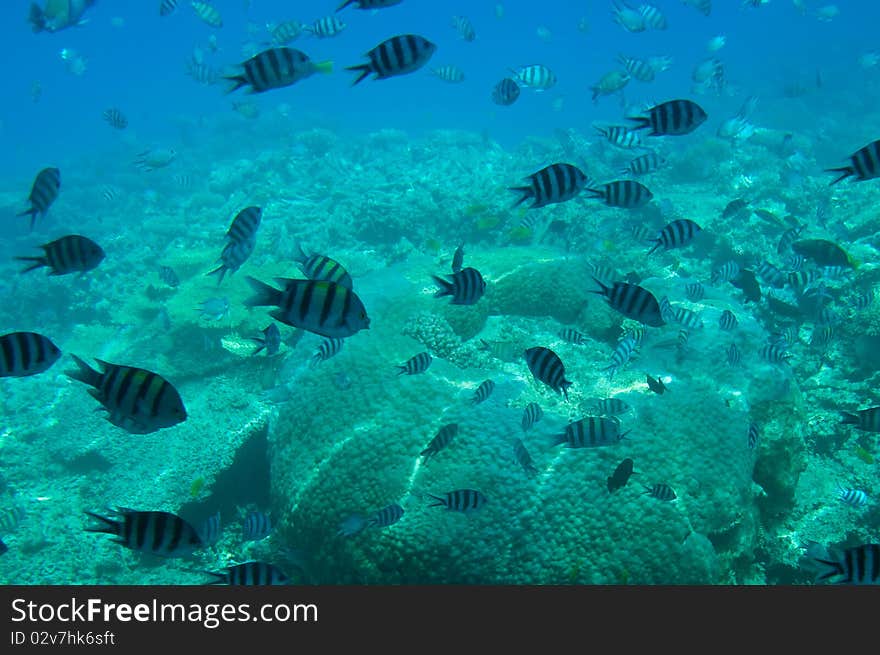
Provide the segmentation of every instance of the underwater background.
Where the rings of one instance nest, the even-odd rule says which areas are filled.
[[[375,10],[333,0],[293,3],[271,0],[40,2],[37,12],[56,21],[35,32],[28,1],[0,5],[5,77],[0,108],[0,335],[35,332],[61,351],[42,371],[23,364],[21,339],[0,337],[0,581],[7,584],[205,584],[240,562],[261,562],[294,584],[805,584],[852,579],[849,552],[880,559],[878,454],[880,342],[878,156],[862,165],[850,157],[880,137],[880,5],[865,1],[654,0],[650,3],[404,0]],[[261,94],[229,89],[245,60],[284,45],[328,66]],[[413,71],[353,84],[369,50],[401,33],[421,35],[436,47]],[[679,98],[698,104],[708,117],[677,134],[655,135],[632,120]],[[58,261],[40,246],[77,234],[99,244],[103,255],[50,276]],[[531,175],[562,162],[583,173],[569,194]],[[656,322],[611,292],[616,283],[647,291],[661,314]],[[349,318],[350,302],[366,311],[346,333],[321,333],[325,314]],[[239,242],[229,226],[247,208],[259,208],[258,226]],[[185,406],[185,420],[160,416],[173,390]],[[248,277],[297,296],[287,308]],[[551,349],[550,374],[531,364],[533,348]],[[46,168],[60,170],[58,194],[46,203]],[[108,379],[113,366],[132,367],[125,389]],[[159,423],[140,430],[134,417],[152,406]],[[91,387],[74,356],[106,377]],[[507,77],[520,93],[500,99],[497,85]],[[350,279],[329,278],[327,261],[340,263]],[[173,523],[146,522],[149,512],[171,512]],[[194,549],[178,548],[179,534],[195,535]],[[622,201],[604,184],[625,181]],[[869,568],[856,581],[877,583]]]

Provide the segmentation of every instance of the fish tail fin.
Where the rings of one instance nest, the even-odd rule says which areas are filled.
[[[207,585],[216,585],[225,584],[227,579],[227,574],[224,572],[217,572],[205,570],[201,572],[207,575],[216,577],[215,579],[203,584]]]
[[[252,338],[252,340],[259,344],[257,348],[251,353],[252,356],[256,355],[266,348],[265,341],[256,338]]]
[[[29,209],[17,214],[17,216],[25,216],[30,215],[30,229],[33,230],[38,212],[36,208],[33,207]]]
[[[593,280],[600,288],[598,291],[594,290],[590,290],[590,292],[608,297],[610,288],[606,285],[597,278],[595,276],[591,276]]]
[[[218,286],[221,284],[226,272],[228,269],[225,264],[221,264],[220,266],[213,270],[207,273],[206,275],[214,275],[219,273]]]
[[[234,84],[227,89],[226,94],[231,93],[247,85],[248,83],[246,79],[244,73],[232,76],[228,76],[224,78]]]
[[[648,251],[647,255],[650,255],[654,253],[662,244],[662,242],[658,239],[657,239],[653,247]]]
[[[245,277],[256,293],[244,301],[246,307],[279,305],[282,297],[282,292],[277,289],[250,276]]]
[[[357,85],[359,83],[363,80],[372,72],[372,67],[368,64],[363,64],[350,67],[346,67],[346,70],[359,71],[360,75],[353,81],[351,86]]]
[[[119,521],[94,513],[86,511],[85,514],[94,519],[101,522],[101,525],[84,528],[86,532],[105,533],[119,536],[121,529],[121,525]]]
[[[510,187],[509,190],[522,194],[520,198],[514,203],[513,208],[518,206],[530,198],[534,196],[534,193],[532,187]]]
[[[635,117],[627,117],[628,120],[634,121],[638,124],[631,130],[635,130],[644,129],[650,127],[651,122],[650,118],[642,116]]]
[[[358,0],[347,0],[336,9],[336,12],[341,11],[341,10],[357,1]]]
[[[848,412],[841,412],[841,418],[842,416],[841,424],[850,424],[857,425],[859,422],[859,416],[855,414]]]
[[[16,260],[28,262],[35,262],[29,266],[21,271],[19,273],[26,273],[41,267],[48,266],[48,261],[46,257],[15,257]]]
[[[315,71],[322,74],[328,74],[332,73],[333,69],[333,62],[330,60],[321,62],[315,63]]]
[[[572,385],[572,381],[562,380],[564,381],[560,384],[562,395],[564,396],[565,400],[568,400],[567,389]]]
[[[307,261],[308,257],[302,247],[301,243],[297,243],[296,247],[297,253],[293,255],[293,260],[299,264],[303,264]]]
[[[102,374],[92,368],[84,361],[72,353],[71,355],[78,368],[74,370],[69,370],[64,373],[69,377],[85,383],[91,386],[95,387],[99,386],[102,378]]]
[[[832,186],[851,176],[855,174],[855,170],[849,166],[837,168],[825,169],[825,172],[837,173],[841,173],[841,175],[831,182],[830,181],[829,186]]]
[[[815,580],[817,582],[823,581],[836,575],[841,575],[844,573],[842,565],[838,562],[824,559],[814,558],[813,561],[818,565],[824,569],[817,572]]]
[[[454,295],[454,286],[452,283],[437,276],[432,276],[435,282],[441,287],[434,295],[435,299],[436,298],[448,295]]]
[[[443,498],[429,493],[424,494],[434,501],[436,501],[427,506],[429,507],[446,506],[446,500]]]

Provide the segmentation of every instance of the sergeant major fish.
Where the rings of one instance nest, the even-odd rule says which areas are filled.
[[[434,280],[441,288],[434,294],[435,298],[446,296],[452,296],[451,304],[458,305],[475,305],[485,293],[486,283],[479,271],[469,266],[451,275],[449,280],[445,280],[437,276],[432,276]]]
[[[248,93],[261,93],[274,89],[286,87],[318,73],[329,74],[332,70],[332,62],[315,63],[304,52],[288,47],[266,49],[240,64],[242,72],[224,78],[234,83],[226,92],[230,93],[242,87],[249,86]]]
[[[352,278],[345,268],[337,261],[327,256],[315,253],[311,255],[306,255],[301,246],[298,246],[298,255],[293,256],[303,274],[309,279],[333,282],[349,289],[353,289]]]
[[[491,96],[492,101],[497,105],[506,106],[512,105],[519,97],[521,92],[517,82],[509,78],[504,78],[494,86]]]
[[[38,173],[33,183],[29,198],[31,208],[16,215],[21,216],[30,215],[31,219],[30,226],[32,230],[37,216],[43,217],[48,211],[53,202],[57,199],[60,188],[60,172],[58,168],[45,168]]]
[[[413,375],[424,373],[432,363],[433,359],[431,355],[427,352],[421,352],[411,358],[402,365],[398,365],[398,375],[402,374]]]
[[[489,501],[481,491],[470,489],[458,489],[446,493],[441,496],[430,494],[427,495],[435,501],[428,507],[434,507],[441,506],[450,511],[455,511],[467,514],[478,511]]]
[[[203,22],[212,27],[217,28],[222,27],[223,23],[222,16],[216,7],[209,3],[196,0],[192,0],[191,4],[196,14]]]
[[[546,384],[558,394],[562,394],[567,401],[567,390],[573,383],[565,378],[565,367],[558,355],[547,347],[534,347],[526,350],[524,354],[529,369],[535,379]]]
[[[411,34],[403,34],[387,39],[366,53],[370,62],[345,68],[360,73],[351,85],[356,85],[371,74],[375,74],[375,79],[386,79],[390,77],[412,73],[426,64],[436,50],[437,45],[422,36]]]
[[[113,511],[113,516],[109,517],[86,511],[87,515],[101,522],[99,526],[86,528],[86,532],[107,533],[115,536],[114,542],[132,550],[165,557],[182,557],[190,555],[193,551],[203,546],[200,535],[187,521],[172,513],[161,511],[142,511],[119,507]]]
[[[447,447],[458,433],[458,425],[453,423],[443,426],[432,439],[424,450],[421,451],[420,456],[424,457],[423,463],[425,463],[439,452]]]
[[[227,567],[221,571],[213,572],[205,571],[209,575],[215,576],[215,580],[206,584],[214,585],[219,584],[234,586],[259,586],[286,585],[290,582],[288,576],[274,565],[260,561],[250,561]]]
[[[75,273],[83,275],[97,267],[105,257],[104,251],[97,243],[86,237],[79,235],[68,235],[40,246],[44,251],[44,255],[36,257],[14,257],[18,261],[32,262],[32,264],[20,272],[25,273],[43,267],[48,267],[50,275],[54,276]]]
[[[23,377],[39,374],[49,369],[61,356],[61,351],[49,338],[35,332],[12,332],[0,336],[0,377]]]
[[[393,6],[399,4],[403,0],[347,0],[336,9],[337,12],[344,8],[353,4],[356,4],[358,9],[365,10],[374,10]]]
[[[576,197],[584,188],[588,180],[587,176],[576,166],[566,163],[554,163],[526,177],[531,181],[528,186],[510,188],[510,190],[521,194],[520,198],[513,206],[517,206],[529,199],[534,199],[530,209],[543,207],[550,204],[560,203]]]
[[[557,78],[553,71],[544,65],[536,64],[522,67],[517,70],[513,70],[515,81],[519,84],[539,91],[543,91],[552,88],[557,82]]]
[[[709,115],[695,102],[684,99],[676,99],[659,104],[648,109],[647,116],[641,116],[629,117],[629,120],[637,121],[638,125],[633,129],[640,129],[651,128],[650,136],[660,136],[669,135],[676,136],[689,134],[706,121]]]

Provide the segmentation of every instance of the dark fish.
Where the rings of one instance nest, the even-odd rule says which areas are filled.
[[[94,269],[103,261],[105,254],[102,248],[98,244],[84,236],[76,235],[68,235],[40,246],[44,251],[45,255],[37,257],[14,257],[17,261],[34,262],[20,272],[25,273],[43,267],[48,267],[50,275],[62,275],[74,273],[84,274]]]
[[[217,579],[206,584],[217,584],[237,586],[256,586],[285,585],[289,583],[289,579],[280,569],[273,565],[262,561],[249,561],[237,565],[231,566],[217,572],[205,571],[209,575],[215,576]]]
[[[262,331],[263,337],[251,337],[252,340],[259,344],[252,354],[255,355],[265,349],[267,356],[273,356],[280,350],[281,337],[280,330],[274,322]]]
[[[30,227],[33,228],[38,215],[42,217],[46,214],[53,202],[57,199],[60,188],[60,172],[58,168],[47,168],[40,171],[37,175],[33,183],[29,198],[31,204],[31,208],[16,215],[20,216],[31,215],[31,220]]]
[[[226,233],[227,238],[234,242],[251,241],[255,239],[257,231],[261,223],[262,211],[261,207],[251,206],[243,209],[237,213]]]
[[[452,273],[459,273],[462,269],[463,261],[465,253],[463,249],[463,244],[460,244],[456,250],[455,250],[452,262]]]
[[[786,348],[785,344],[772,343],[768,344],[764,344],[759,350],[759,354],[762,359],[771,363],[785,363],[792,357],[791,353],[786,352]]]
[[[111,511],[113,515],[120,518],[112,518],[89,512],[84,513],[102,523],[98,527],[86,527],[86,532],[107,533],[115,536],[114,542],[132,550],[167,557],[180,557],[187,556],[204,545],[199,534],[187,521],[172,513],[161,511],[140,511],[121,507]]]
[[[645,186],[633,180],[619,180],[602,185],[598,188],[586,188],[585,190],[594,198],[602,199],[608,206],[624,208],[633,208],[640,207],[648,203],[653,197],[652,192]]]
[[[128,120],[120,110],[116,108],[111,108],[104,111],[102,115],[105,121],[113,128],[122,130],[128,126]]]
[[[627,433],[620,433],[620,421],[615,417],[598,417],[590,416],[568,424],[564,433],[557,435],[554,445],[564,444],[568,448],[576,448],[599,447],[619,442]]]
[[[349,289],[353,289],[353,284],[351,276],[341,264],[327,256],[318,254],[306,255],[302,248],[298,246],[299,253],[293,257],[298,264],[303,274],[309,279],[333,282]]]
[[[160,16],[166,16],[170,15],[176,11],[178,7],[179,0],[161,0],[159,7],[159,12]]]
[[[649,495],[657,499],[665,501],[672,501],[677,497],[673,489],[669,485],[662,483],[657,483],[651,486],[645,485],[645,494]]]
[[[660,327],[666,323],[662,315],[660,305],[655,296],[646,289],[638,285],[625,282],[616,282],[610,287],[593,277],[594,281],[601,287],[601,291],[591,291],[605,297],[611,307],[625,316],[651,327]]]
[[[762,296],[760,286],[753,271],[747,269],[741,271],[739,275],[734,279],[730,280],[732,285],[742,290],[746,301],[759,302]]]
[[[337,35],[346,28],[346,24],[335,16],[327,16],[317,20],[311,26],[305,26],[305,30],[317,37],[322,38],[329,38]]]
[[[5,554],[8,550],[8,546],[0,538],[0,555],[1,555]]]
[[[533,427],[543,416],[543,411],[537,403],[531,402],[524,408],[521,424],[523,431],[527,431]]]
[[[627,117],[639,124],[634,129],[652,128],[648,136],[684,135],[689,134],[706,121],[708,117],[705,111],[695,102],[684,99],[678,99],[659,104],[647,110],[647,116]]]
[[[487,400],[492,393],[495,387],[495,383],[490,378],[481,383],[475,392],[472,400],[472,404],[479,404]]]
[[[829,184],[833,185],[851,176],[855,177],[855,181],[863,181],[875,178],[880,176],[880,140],[876,140],[863,147],[850,156],[850,165],[839,168],[826,169],[826,172],[842,173],[842,174]]]
[[[747,443],[749,450],[754,450],[756,447],[759,439],[760,433],[760,429],[758,425],[753,422],[749,424]]]
[[[722,218],[727,219],[733,218],[745,210],[749,204],[744,198],[737,198],[726,205],[722,213]]]
[[[340,338],[328,338],[324,339],[310,361],[310,367],[313,368],[323,362],[339,353],[344,343],[344,339]]]
[[[459,489],[445,493],[442,497],[431,494],[426,494],[436,501],[428,506],[433,507],[441,506],[450,511],[458,511],[466,514],[478,510],[484,506],[488,501],[485,495],[479,491],[471,489]]]
[[[186,420],[187,414],[179,393],[171,384],[159,375],[144,369],[113,364],[97,359],[103,370],[99,373],[75,355],[71,355],[78,366],[77,370],[67,371],[65,375],[94,387],[88,391],[108,411],[107,421],[133,434],[148,434],[163,428],[171,427]]]
[[[409,359],[405,364],[396,366],[399,370],[398,375],[403,374],[412,375],[424,373],[429,367],[433,360],[432,356],[427,352],[421,352]]]
[[[516,81],[510,78],[504,78],[494,86],[491,96],[492,101],[497,105],[506,106],[512,105],[519,97],[521,93],[520,88]]]
[[[366,527],[374,527],[381,528],[388,527],[396,523],[404,516],[404,508],[397,503],[393,503],[377,511],[367,519],[367,523]]]
[[[529,186],[508,188],[509,190],[520,193],[522,197],[512,206],[516,207],[530,198],[534,200],[530,208],[539,208],[551,204],[567,201],[577,196],[583,189],[588,180],[587,176],[576,166],[565,163],[556,163],[548,166],[527,177],[530,181]]]
[[[559,330],[558,336],[565,341],[577,345],[583,345],[587,342],[585,336],[574,328],[566,327]]]
[[[39,374],[49,369],[61,356],[61,351],[50,339],[40,334],[29,332],[13,332],[0,336],[0,377],[24,377]]]
[[[180,283],[180,279],[172,268],[165,265],[159,267],[158,275],[160,280],[170,287],[175,289]]]
[[[452,440],[458,433],[458,425],[453,423],[443,426],[420,454],[424,458],[423,463],[425,463],[431,458],[449,445]]]
[[[346,7],[353,4],[357,4],[356,8],[364,10],[373,10],[392,6],[400,3],[403,0],[347,0],[337,8],[337,12]]]
[[[432,276],[434,280],[441,288],[434,294],[435,298],[446,296],[452,296],[451,305],[472,305],[478,302],[485,292],[486,283],[480,272],[470,266],[452,275],[448,281],[436,276]]]
[[[842,424],[849,424],[853,425],[858,429],[869,432],[880,432],[880,406],[855,411],[854,413],[846,412],[842,412]]]
[[[571,386],[572,382],[565,379],[565,367],[557,354],[548,348],[542,347],[534,347],[526,350],[524,354],[529,370],[537,380],[545,383],[558,394],[561,393],[567,401],[567,389]]]
[[[646,380],[650,390],[660,395],[669,390],[667,388],[659,377],[655,379],[650,376],[651,375],[646,375]]]
[[[835,553],[831,556],[835,559],[813,559],[825,569],[816,578],[817,582],[826,580],[833,577],[839,577],[835,584],[870,585],[880,584],[880,544],[873,544],[869,543],[845,549],[840,553]]]
[[[216,513],[208,517],[203,523],[199,532],[201,538],[204,545],[209,546],[213,545],[219,541],[221,534],[221,515],[219,509]]]
[[[315,63],[304,52],[288,47],[279,47],[266,50],[241,63],[242,73],[224,77],[235,84],[227,90],[227,94],[245,86],[250,86],[249,93],[259,93],[291,85],[316,73],[332,73],[332,62]]]
[[[702,229],[697,223],[688,219],[679,219],[669,223],[660,231],[655,240],[655,244],[648,253],[650,255],[662,246],[666,250],[683,246],[690,242]]]
[[[735,329],[738,325],[738,321],[735,315],[729,310],[724,310],[721,315],[719,321],[719,325],[721,329],[727,331]]]
[[[327,337],[348,337],[363,329],[368,329],[370,321],[362,302],[354,292],[347,288],[333,282],[279,278],[274,279],[285,288],[279,290],[248,275],[247,280],[257,293],[245,301],[247,307],[264,306],[274,306],[278,309],[270,311],[270,316],[287,325],[300,328]]]
[[[372,73],[376,74],[374,79],[384,79],[394,76],[411,73],[419,69],[431,58],[437,47],[434,43],[418,35],[406,34],[392,37],[366,53],[369,63],[345,68],[361,73],[351,85],[356,85]]]
[[[514,456],[517,462],[528,475],[534,475],[538,473],[533,461],[525,446],[520,438],[515,437],[513,442],[514,452]]]
[[[258,511],[249,511],[243,523],[242,541],[258,541],[264,539],[271,533],[273,525],[269,516],[262,512]]]
[[[626,485],[630,477],[633,473],[633,468],[634,464],[632,459],[626,458],[616,467],[612,475],[607,478],[607,486],[609,493],[613,493]]]
[[[792,250],[796,253],[813,260],[819,267],[840,266],[853,268],[853,264],[849,255],[841,247],[834,243],[826,240],[816,239],[794,241],[796,242],[792,243]]]

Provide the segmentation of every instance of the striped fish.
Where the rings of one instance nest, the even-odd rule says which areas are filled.
[[[451,275],[449,280],[444,280],[437,276],[432,276],[434,280],[441,288],[432,296],[436,298],[446,296],[452,296],[451,305],[475,305],[485,293],[486,283],[480,272],[470,266],[458,272]]]
[[[77,370],[67,371],[65,375],[94,387],[88,391],[108,411],[107,421],[133,434],[148,434],[163,428],[171,427],[186,420],[187,414],[179,393],[167,380],[155,373],[139,368],[113,364],[98,359],[102,372],[93,369],[76,355],[71,355],[78,366]]]
[[[645,288],[634,284],[623,282],[616,282],[610,287],[593,277],[594,281],[602,288],[598,291],[590,291],[605,297],[611,307],[627,317],[651,327],[662,327],[666,322],[662,315],[660,305],[655,296]]]
[[[351,290],[353,286],[352,277],[341,264],[327,256],[318,254],[306,255],[301,246],[298,246],[299,254],[294,256],[294,261],[298,263],[300,269],[307,278],[312,280],[333,282]]]
[[[61,351],[49,338],[37,333],[29,332],[12,332],[0,336],[0,377],[24,377],[39,374],[49,369],[61,356]]]
[[[595,263],[590,263],[590,269],[594,277],[595,278],[610,286],[613,285],[614,281],[621,277],[618,272],[611,268],[606,266],[599,265]]]
[[[705,294],[705,290],[703,286],[700,282],[696,282],[687,284],[685,290],[687,298],[694,302],[698,302],[704,298]]]
[[[458,489],[446,493],[441,496],[437,496],[432,494],[426,494],[436,502],[429,505],[429,507],[436,507],[440,506],[444,507],[449,511],[455,511],[467,514],[481,509],[488,501],[485,495],[478,490],[468,489]]]
[[[260,345],[253,351],[252,355],[256,355],[263,350],[266,350],[266,355],[270,357],[276,354],[280,350],[281,337],[280,330],[274,322],[262,331],[263,337],[252,337],[251,339]]]
[[[687,348],[689,337],[689,331],[683,328],[679,330],[677,338],[677,345],[680,351],[685,352]]]
[[[657,7],[643,3],[638,10],[644,19],[646,27],[656,30],[666,30],[668,25],[666,17]]]
[[[551,88],[556,84],[557,78],[553,71],[546,66],[538,64],[526,66],[513,71],[515,80],[521,85],[541,91]]]
[[[337,8],[337,12],[344,8],[353,4],[357,4],[356,8],[364,10],[374,10],[388,7],[399,4],[403,0],[347,0]]]
[[[171,266],[163,265],[158,268],[158,276],[161,281],[171,288],[177,288],[181,281]]]
[[[880,544],[873,544],[869,543],[845,549],[842,553],[836,553],[832,555],[833,559],[813,559],[825,569],[816,578],[817,583],[835,577],[839,577],[835,584],[870,585],[880,584]]]
[[[159,12],[160,16],[167,16],[173,14],[177,10],[178,6],[179,0],[161,0],[159,7]]]
[[[533,461],[524,444],[519,437],[514,437],[513,444],[514,456],[517,462],[528,475],[534,475],[538,473]]]
[[[838,499],[845,504],[855,507],[865,506],[868,502],[868,496],[863,490],[843,488],[838,482]]]
[[[777,246],[777,253],[781,255],[788,252],[791,248],[792,244],[798,239],[800,235],[806,227],[806,225],[802,225],[790,228],[783,233]]]
[[[310,368],[314,368],[323,362],[334,356],[340,352],[344,343],[344,339],[340,338],[327,338],[322,341],[317,350],[312,357],[310,361]]]
[[[756,423],[752,422],[749,426],[747,438],[747,444],[749,449],[753,451],[756,447],[760,436],[760,428]]]
[[[619,442],[628,432],[621,433],[619,420],[615,417],[601,417],[589,416],[569,424],[561,435],[557,435],[554,445],[564,444],[568,448],[577,448],[600,447]]]
[[[512,79],[508,78],[504,78],[496,84],[492,91],[491,98],[495,104],[503,106],[508,106],[513,104],[519,97],[521,93],[519,85]]]
[[[212,27],[217,28],[222,27],[223,23],[222,17],[218,10],[212,5],[207,2],[194,0],[190,3],[196,14],[203,22]]]
[[[659,170],[666,162],[665,158],[652,151],[634,158],[624,170],[620,173],[635,175],[645,175]]]
[[[305,26],[297,20],[290,20],[277,24],[267,24],[266,27],[272,38],[272,42],[276,45],[281,46],[288,44],[298,38],[304,30]]]
[[[476,36],[474,28],[471,22],[467,17],[458,15],[453,16],[451,24],[456,29],[463,40],[467,42],[472,42],[475,40]]]
[[[874,289],[870,289],[853,297],[849,304],[857,311],[862,311],[871,306],[874,300]]]
[[[238,212],[226,233],[227,238],[233,241],[248,241],[256,238],[256,233],[261,223],[262,211],[261,207],[250,206]]]
[[[626,413],[631,410],[630,406],[619,398],[611,397],[613,398],[599,399],[593,406],[593,410],[597,415],[604,416],[617,416]]]
[[[722,330],[729,331],[734,329],[738,326],[738,321],[735,315],[729,310],[724,310],[721,315],[719,321],[719,325]]]
[[[48,267],[50,275],[62,275],[74,273],[84,274],[94,269],[103,261],[105,254],[102,248],[98,244],[84,236],[76,235],[68,235],[40,246],[44,251],[44,255],[37,257],[14,257],[17,261],[34,262],[20,272],[25,273],[43,267]]]
[[[858,150],[850,156],[850,164],[840,168],[836,168],[826,169],[826,172],[840,173],[841,175],[831,182],[831,186],[849,177],[854,177],[856,181],[863,181],[875,178],[880,176],[880,140],[876,140]]]
[[[38,173],[33,183],[29,198],[31,208],[16,215],[19,216],[30,215],[31,219],[30,227],[33,229],[37,216],[43,217],[48,211],[53,202],[57,199],[60,188],[60,172],[58,168],[45,168]]]
[[[619,341],[627,338],[631,338],[635,340],[637,346],[641,347],[645,339],[647,331],[644,325],[636,325],[634,326],[622,327],[622,333],[618,340]]]
[[[224,78],[234,83],[226,92],[230,93],[246,86],[250,86],[249,93],[260,93],[289,86],[316,73],[332,73],[332,62],[313,62],[304,52],[288,47],[278,47],[265,50],[248,59],[240,64],[242,72]]]
[[[431,355],[427,352],[421,352],[411,358],[402,365],[398,365],[398,375],[403,374],[412,375],[424,373],[432,363],[433,359]]]
[[[464,81],[465,77],[463,71],[455,65],[445,65],[438,68],[432,69],[430,70],[435,76],[444,81],[451,83],[460,83]]]
[[[713,270],[711,278],[711,284],[715,285],[724,282],[732,281],[738,277],[741,271],[740,266],[734,261],[727,261],[717,269]]]
[[[869,432],[880,432],[880,406],[855,411],[854,413],[846,412],[842,412],[842,424],[849,424],[853,425],[858,429]]]
[[[584,345],[586,342],[586,337],[574,328],[566,327],[558,331],[558,336],[565,341],[577,345]]]
[[[647,110],[647,116],[627,117],[638,123],[636,129],[651,128],[650,136],[675,136],[689,134],[707,120],[708,116],[704,110],[695,102],[684,99],[676,99],[659,104]]]
[[[245,277],[256,293],[245,301],[246,307],[265,306],[274,306],[278,309],[270,311],[270,316],[287,325],[300,328],[329,338],[341,338],[348,337],[363,329],[369,329],[370,321],[362,302],[356,294],[348,288],[332,282],[282,278],[274,279],[285,288],[279,290],[252,277]]]
[[[763,282],[774,288],[783,288],[786,283],[786,278],[785,274],[772,264],[766,261],[762,261],[756,268],[756,272]]]
[[[361,73],[351,85],[356,85],[371,74],[375,74],[375,79],[386,79],[390,77],[414,72],[427,63],[437,48],[435,44],[421,36],[410,34],[405,34],[393,37],[383,42],[364,55],[370,59],[369,63],[349,67],[345,69]]]
[[[809,269],[807,270],[801,270],[788,273],[785,277],[786,281],[791,287],[797,291],[800,291],[810,284],[822,278],[823,275],[821,270],[815,269]]]
[[[632,78],[642,82],[650,82],[654,80],[656,72],[649,62],[639,59],[633,58],[620,54],[618,57],[618,61]]]
[[[102,114],[103,119],[112,127],[116,129],[125,129],[128,125],[128,121],[124,114],[117,108],[111,108],[104,111]]]
[[[449,445],[458,432],[458,425],[453,423],[443,426],[420,454],[424,458],[423,463],[425,463],[434,456]]]
[[[691,220],[687,219],[677,219],[666,225],[658,234],[655,240],[655,244],[648,253],[648,256],[662,246],[666,250],[683,246],[690,242],[702,229],[698,224]]]
[[[404,508],[397,503],[393,503],[373,513],[367,520],[367,527],[374,527],[381,528],[388,527],[396,523],[404,516]]]
[[[255,248],[256,240],[254,239],[242,241],[229,241],[223,249],[219,260],[220,264],[217,268],[206,274],[209,275],[214,275],[219,273],[218,286],[222,281],[227,271],[231,274],[238,270],[249,258]]]
[[[311,25],[303,28],[318,38],[329,38],[337,35],[348,26],[335,16],[327,16],[317,20]]]
[[[608,376],[609,380],[613,378],[614,374],[629,361],[637,346],[636,340],[630,336],[621,340],[613,351],[610,365],[604,369]]]
[[[543,382],[558,394],[561,393],[567,401],[567,389],[571,386],[572,382],[565,379],[565,367],[557,354],[548,348],[542,347],[534,347],[526,350],[524,354],[529,369],[536,380]]]
[[[508,189],[522,195],[513,206],[515,207],[530,199],[535,200],[529,208],[539,208],[551,204],[560,203],[574,198],[582,191],[588,180],[587,176],[576,166],[565,163],[554,163],[525,178],[530,180],[530,185],[521,187],[512,187]]]
[[[271,533],[273,525],[269,516],[262,512],[258,511],[249,511],[243,523],[242,536],[243,541],[258,541],[264,539]]]
[[[250,561],[228,567],[221,571],[213,572],[205,571],[209,575],[215,576],[216,580],[206,584],[215,584],[237,586],[260,586],[285,585],[289,583],[289,578],[280,569],[273,565],[262,561]]]
[[[198,531],[203,543],[207,546],[211,546],[215,544],[219,541],[222,532],[221,523],[221,514],[219,510],[216,513],[206,518]]]
[[[785,259],[785,265],[793,271],[797,271],[801,270],[804,266],[806,262],[806,258],[802,255],[795,253],[790,253]]]
[[[653,197],[652,192],[645,186],[633,180],[619,180],[602,185],[598,188],[585,188],[591,197],[603,200],[607,206],[625,208],[633,208],[640,207],[648,203]]]
[[[829,325],[815,325],[812,331],[809,344],[813,347],[827,347],[833,339],[835,330],[833,326]]]
[[[487,400],[494,390],[496,384],[490,378],[481,383],[475,392],[472,399],[472,404],[479,404]]]
[[[786,352],[786,348],[785,344],[771,343],[762,346],[759,350],[759,355],[766,361],[773,363],[785,363],[792,357],[791,353]]]
[[[527,431],[533,427],[536,423],[540,421],[543,416],[543,411],[537,403],[531,402],[524,409],[521,424],[523,431]]]
[[[641,147],[642,143],[639,133],[624,126],[613,125],[606,127],[595,127],[596,131],[607,139],[609,143],[623,149],[632,149]]]
[[[187,521],[172,513],[161,511],[140,511],[121,507],[111,511],[113,516],[109,517],[90,512],[84,512],[89,516],[101,522],[100,526],[84,528],[88,532],[103,533],[115,535],[114,542],[132,550],[165,557],[181,557],[190,555],[195,550],[203,546],[200,535]]]
[[[457,273],[462,270],[464,255],[465,254],[462,243],[457,248],[454,253],[452,262],[451,269],[453,273]]]
[[[653,485],[645,485],[645,494],[664,501],[672,501],[677,497],[673,489],[669,485],[662,483],[657,483]]]
[[[20,524],[26,517],[26,512],[24,507],[16,506],[0,511],[0,535],[4,536],[15,532]]]

